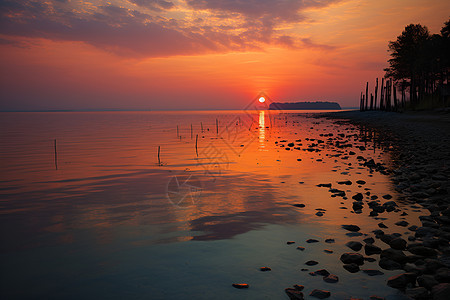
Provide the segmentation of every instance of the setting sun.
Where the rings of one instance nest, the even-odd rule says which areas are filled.
[[[264,103],[265,102],[265,98],[264,97],[260,97],[259,100],[260,103]]]

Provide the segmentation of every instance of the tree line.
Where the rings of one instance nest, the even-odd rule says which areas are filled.
[[[439,34],[430,34],[428,28],[419,24],[409,24],[395,41],[389,41],[388,48],[391,57],[388,61],[389,65],[384,71],[386,72],[381,83],[379,104],[377,106],[378,90],[378,79],[377,77],[374,94],[369,94],[367,81],[365,92],[361,92],[360,105],[360,111],[373,110],[398,111],[408,109],[414,109],[440,107],[448,106],[449,102],[450,88],[450,20],[445,23]]]

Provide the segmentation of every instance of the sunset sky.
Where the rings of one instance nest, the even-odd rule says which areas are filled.
[[[359,94],[367,80],[373,81],[383,75],[389,55],[387,48],[388,41],[396,38],[409,23],[419,23],[428,27],[432,33],[438,33],[450,15],[450,0],[303,0],[140,0],[81,1],[77,0],[21,1],[0,0],[0,110],[65,110],[114,109],[140,110],[183,109],[241,109],[260,92],[265,92],[275,101],[338,101],[343,107],[359,106]]]

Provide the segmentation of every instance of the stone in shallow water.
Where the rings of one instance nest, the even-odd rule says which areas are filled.
[[[417,280],[418,285],[424,287],[428,289],[432,289],[432,287],[440,283],[431,275],[422,275],[418,277]]]
[[[315,243],[320,242],[318,240],[314,239],[309,239],[305,241],[308,243]]]
[[[417,274],[413,273],[401,273],[403,274],[396,275],[389,278],[388,277],[387,285],[393,288],[404,290],[406,287],[409,283],[414,284],[415,280],[416,280]]]
[[[358,193],[354,195],[353,194],[352,199],[359,201],[363,200],[364,197],[362,193]]]
[[[448,297],[450,293],[450,283],[440,283],[440,284],[433,286],[431,293],[433,297],[433,300],[448,300]]]
[[[381,248],[375,245],[371,244],[367,244],[364,246],[365,254],[367,255],[380,254],[382,250]]]
[[[301,291],[305,288],[304,287],[303,285],[299,285],[295,284],[296,285],[293,285],[296,290]]]
[[[406,296],[407,296],[413,299],[421,299],[428,298],[428,292],[426,288],[422,287],[416,287],[414,288],[407,288],[405,291]]]
[[[360,269],[358,265],[354,263],[350,263],[352,264],[346,264],[343,266],[344,268],[345,269],[351,273],[355,273],[359,271]]]
[[[382,196],[383,198],[389,200],[387,199],[392,199],[392,196],[389,194],[384,195]]]
[[[328,283],[335,283],[339,281],[339,280],[338,276],[334,275],[335,274],[331,274],[329,275],[324,277],[323,280]]]
[[[374,269],[366,269],[362,270],[362,271],[370,276],[384,275],[385,274],[381,271]]]
[[[356,225],[342,225],[342,228],[347,230],[349,231],[356,232],[360,230],[360,227]]]
[[[286,288],[285,291],[288,296],[291,300],[303,300],[304,298],[303,292],[300,291],[296,289],[292,288]]]
[[[233,283],[232,286],[239,289],[249,288],[249,285],[245,283]]]
[[[287,241],[287,243],[288,245],[293,244],[296,242],[294,241]]]
[[[349,264],[354,263],[358,265],[363,265],[364,263],[364,258],[361,254],[357,253],[345,253],[341,255],[340,260],[345,264]]]
[[[314,289],[310,294],[310,296],[315,297],[320,299],[324,299],[327,298],[331,296],[331,293],[328,291],[316,289]]]
[[[386,258],[381,258],[379,262],[379,266],[384,269],[387,270],[398,270],[402,269],[402,265],[400,263],[396,262],[393,260]]]
[[[330,239],[326,239],[325,242],[328,243],[334,243],[335,241],[335,239],[334,239],[328,238]]]
[[[358,180],[355,182],[361,185],[365,184],[367,182],[363,180]]]
[[[364,242],[368,244],[373,244],[375,242],[374,238],[370,237],[363,239]]]
[[[303,251],[306,249],[303,247],[299,246],[295,249],[301,250],[299,251]]]
[[[316,275],[327,276],[331,274],[327,271],[328,270],[323,269],[321,269],[314,272]]]
[[[294,207],[304,208],[305,206],[305,204],[293,204]]]
[[[317,261],[311,260],[304,263],[309,266],[317,265],[319,263]]]
[[[394,239],[393,239],[388,243],[391,248],[398,250],[403,250],[405,249],[407,244],[406,240],[405,240],[401,238],[396,238]]]
[[[346,243],[346,246],[353,250],[353,251],[357,251],[361,250],[362,246],[363,245],[359,242],[355,241],[350,241]]]
[[[417,246],[415,247],[411,247],[407,250],[413,254],[420,255],[420,256],[433,257],[437,255],[437,251],[434,249],[427,247],[421,246]]]
[[[402,220],[403,221],[399,221],[395,223],[395,225],[405,227],[409,225],[410,224],[406,221]]]
[[[381,223],[378,223],[378,227],[383,228],[388,228],[383,222],[379,222]]]
[[[330,254],[334,252],[333,250],[328,249],[324,249],[324,252]]]
[[[269,267],[262,267],[261,266],[260,271],[266,272],[267,271],[271,271],[271,268]]]

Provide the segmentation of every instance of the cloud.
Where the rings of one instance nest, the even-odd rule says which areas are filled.
[[[120,55],[156,57],[179,55],[190,55],[219,52],[259,50],[270,44],[285,47],[295,47],[297,43],[293,37],[275,29],[278,24],[288,22],[300,22],[305,18],[299,13],[306,8],[323,6],[340,0],[313,1],[273,0],[189,0],[188,5],[203,15],[195,18],[195,23],[187,17],[171,18],[164,12],[177,8],[173,2],[162,0],[130,0],[123,2],[124,6],[110,4],[100,5],[75,4],[71,1],[56,0],[43,2],[32,0],[17,1],[9,0],[0,0],[0,33],[4,38],[9,37],[43,38],[54,40],[83,42]],[[317,45],[308,40],[303,40],[299,45],[324,49],[332,49],[325,46]],[[138,9],[143,6],[151,11]]]

